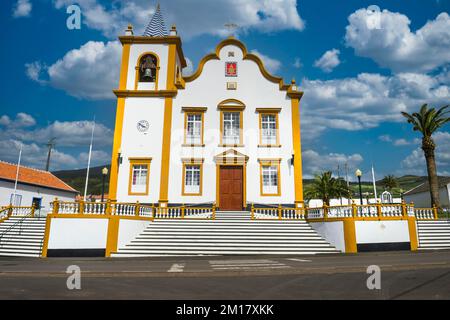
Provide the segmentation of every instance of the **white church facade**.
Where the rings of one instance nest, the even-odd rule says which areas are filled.
[[[182,76],[182,70],[186,65],[181,41],[174,26],[167,32],[158,8],[143,36],[135,36],[130,25],[123,36],[119,37],[123,47],[119,86],[114,92],[118,99],[117,104],[109,196],[112,201],[149,203],[161,205],[215,203],[220,210],[242,210],[252,203],[272,205],[303,205],[301,140],[300,133],[300,100],[303,94],[294,81],[287,84],[280,78],[270,74],[259,57],[249,52],[242,42],[232,37],[220,42],[213,53],[206,55],[199,63],[197,69],[192,75]]]

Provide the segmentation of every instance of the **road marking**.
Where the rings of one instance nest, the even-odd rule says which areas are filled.
[[[210,260],[209,262],[212,264],[233,264],[237,263],[242,264],[261,263],[271,263],[275,262],[273,260],[261,259],[255,259],[251,260]]]
[[[253,270],[258,269],[284,269],[292,267],[278,261],[263,259],[255,259],[253,260],[209,260],[210,265],[213,270],[240,270],[244,269],[248,270],[249,269]]]
[[[301,262],[312,262],[312,260],[299,259],[295,258],[290,258],[286,260]]]
[[[214,267],[214,270],[247,270],[252,269],[252,270],[271,269],[287,269],[292,267],[285,265],[282,266],[265,266],[255,267],[243,266],[237,267],[239,266],[227,267]]]
[[[184,262],[183,264],[173,264],[169,270],[166,272],[183,272],[185,266]]]

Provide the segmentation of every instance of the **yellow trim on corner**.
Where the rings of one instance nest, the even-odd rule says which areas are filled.
[[[157,62],[156,68],[155,85],[155,89],[153,90],[157,91],[158,89],[159,72],[160,68],[160,61],[159,57],[156,53],[148,51],[149,52],[145,52],[140,55],[137,60],[137,64],[135,67],[136,71],[135,74],[135,81],[134,90],[138,90],[139,76],[139,68],[142,58],[146,55],[152,55],[156,58]]]
[[[416,218],[413,216],[407,216],[409,234],[410,242],[410,247],[411,251],[416,251],[418,248],[418,240],[417,229]]]
[[[176,52],[177,48],[176,44],[169,44],[168,60],[167,77],[166,89],[169,90],[176,90],[176,68]]]
[[[107,238],[105,254],[105,257],[110,257],[112,252],[117,252],[118,246],[118,242],[119,228],[120,220],[119,216],[109,216],[108,221]]]
[[[356,234],[355,220],[351,219],[344,219],[343,222],[344,237],[345,245],[345,252],[348,253],[357,253],[357,249]]]
[[[124,115],[125,101],[125,97],[119,97],[117,101],[116,114],[115,126],[113,144],[111,162],[110,178],[109,187],[109,198],[114,201],[117,196],[118,167],[118,153],[120,149],[121,145],[123,125]],[[123,46],[122,60],[121,65],[119,86],[119,90],[126,90],[129,64],[130,50],[130,44],[126,42]]]
[[[302,169],[302,159],[301,142],[300,119],[300,103],[300,98],[291,98],[291,106],[292,128],[292,138],[294,153],[294,175],[295,197],[295,203],[299,204],[303,202],[303,192]]]
[[[49,215],[47,215],[46,220],[45,230],[43,244],[42,248],[41,257],[46,258],[47,256],[49,240],[51,225],[51,216]]]
[[[128,191],[128,195],[132,195],[136,196],[137,195],[141,196],[144,195],[148,195],[149,191],[149,184],[150,170],[150,166],[152,158],[129,158],[129,178]],[[137,165],[146,165],[147,167],[146,187],[146,191],[144,192],[132,192],[132,185],[133,171],[133,167]]]
[[[273,158],[275,159],[267,158],[259,158],[258,161],[260,164],[260,196],[281,196],[281,175],[280,170],[281,162],[282,158]],[[277,168],[277,193],[270,194],[268,193],[264,193],[263,182],[263,167],[266,166],[276,166]]]
[[[171,131],[172,118],[173,106],[173,98],[167,97],[169,98],[165,98],[164,116],[163,131],[162,147],[161,156],[161,164],[160,187],[160,193],[159,202],[168,202],[169,175],[170,157]]]

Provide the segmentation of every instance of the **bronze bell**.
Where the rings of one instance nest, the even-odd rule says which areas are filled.
[[[152,72],[151,68],[145,68],[144,73],[144,77],[148,77],[151,78],[152,76]]]

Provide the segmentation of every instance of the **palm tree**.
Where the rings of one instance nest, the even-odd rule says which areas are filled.
[[[381,180],[381,184],[386,188],[384,189],[390,190],[398,186],[398,182],[396,177],[393,175],[387,175]]]
[[[330,206],[330,200],[334,197],[346,196],[350,196],[350,192],[347,188],[345,181],[341,178],[334,178],[331,171],[327,171],[320,174],[315,175],[314,181],[305,191],[305,197],[309,200],[313,198],[317,198],[322,199],[323,203]]]
[[[407,118],[407,122],[413,125],[413,130],[418,131],[422,133],[422,149],[424,153],[426,161],[431,200],[432,204],[439,208],[440,208],[439,193],[438,181],[435,158],[435,143],[432,138],[432,134],[445,124],[450,122],[449,111],[447,109],[449,105],[444,106],[437,110],[433,108],[428,109],[428,104],[423,104],[419,112],[409,114],[402,111],[402,115]]]

